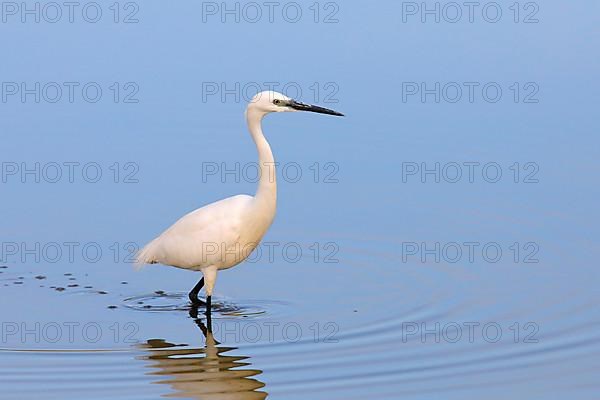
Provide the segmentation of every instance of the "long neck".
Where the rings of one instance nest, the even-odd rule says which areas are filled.
[[[264,114],[253,110],[248,110],[246,115],[248,128],[257,147],[260,173],[260,178],[257,191],[255,197],[259,203],[268,207],[275,208],[276,205],[277,191],[275,163],[272,151],[270,146],[263,134],[261,124]]]

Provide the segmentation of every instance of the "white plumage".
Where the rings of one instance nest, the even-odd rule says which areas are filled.
[[[262,132],[261,123],[264,116],[272,112],[301,111],[310,111],[335,115],[343,115],[334,111],[316,106],[307,105],[293,100],[279,93],[268,91],[257,94],[247,107],[246,116],[249,130],[258,150],[260,179],[256,196],[238,195],[215,202],[191,212],[181,218],[156,238],[147,244],[137,255],[138,265],[159,263],[180,268],[202,272],[208,300],[212,294],[218,270],[230,268],[242,262],[260,242],[270,226],[275,216],[277,196],[277,187],[274,172],[274,158],[270,147]],[[190,294],[192,302],[203,281]]]
[[[198,209],[184,216],[159,236],[146,245],[140,252],[138,256],[138,262],[151,264],[156,263],[197,271],[202,271],[204,275],[207,294],[212,295],[217,270],[230,268],[242,262],[260,242],[274,218],[275,208],[265,211],[269,214],[260,212],[261,208],[255,197],[244,195],[239,195],[218,201]]]

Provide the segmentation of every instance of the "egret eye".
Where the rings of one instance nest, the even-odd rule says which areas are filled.
[[[276,98],[273,102],[273,104],[278,105],[280,105],[282,103],[281,100],[277,99]]]

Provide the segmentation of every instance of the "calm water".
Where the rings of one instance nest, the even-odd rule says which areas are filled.
[[[475,22],[424,22],[399,2],[319,4],[319,15],[305,4],[299,23],[275,16],[275,22],[225,19],[206,3],[181,1],[176,8],[151,0],[134,7],[119,3],[120,15],[103,3],[101,21],[24,22],[7,10],[0,26],[1,48],[0,170],[0,399],[126,399],[179,398],[202,399],[472,399],[489,398],[598,399],[600,350],[598,302],[599,216],[597,107],[599,98],[597,1],[544,2],[533,8],[522,3],[517,23],[510,3],[501,2],[503,20],[493,24],[477,16]],[[279,163],[279,201],[276,221],[250,262],[218,275],[211,334],[201,310],[190,310],[186,294],[200,277],[193,273],[155,265],[135,273],[130,254],[186,212],[225,196],[253,192],[256,155],[242,118],[246,98],[256,91],[256,82],[301,98],[346,113],[346,119],[297,114],[268,116],[263,127]],[[470,102],[465,82],[502,88],[503,97],[495,102],[478,91]],[[77,89],[73,101],[68,100],[67,82],[102,88],[102,97],[94,103]],[[63,88],[63,98],[52,101],[54,81]],[[435,93],[411,95],[423,84]],[[462,98],[453,103],[456,84],[464,89]],[[525,17],[538,19],[539,23],[521,23]]]
[[[345,251],[338,264],[320,265],[310,261],[249,266],[223,276],[221,283],[228,293],[217,296],[212,335],[207,336],[204,316],[188,308],[185,292],[169,290],[179,273],[161,269],[143,271],[139,277],[115,267],[78,269],[66,277],[59,268],[47,271],[43,280],[35,268],[10,267],[2,270],[3,292],[10,301],[3,309],[2,382],[7,398],[39,398],[41,386],[49,397],[140,398],[172,397],[205,399],[306,398],[395,398],[476,397],[484,393],[491,396],[521,395],[550,398],[576,393],[578,398],[593,398],[597,392],[596,376],[600,346],[596,297],[564,283],[569,272],[556,267],[499,265],[479,270],[474,266],[399,263],[399,255],[381,251],[382,242],[339,236]]]

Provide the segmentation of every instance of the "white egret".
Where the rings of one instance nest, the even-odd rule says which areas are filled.
[[[184,216],[156,238],[147,244],[137,255],[138,265],[159,263],[180,268],[202,272],[203,277],[191,291],[189,297],[193,305],[201,303],[197,296],[204,285],[206,292],[206,311],[210,315],[211,305],[211,298],[217,275],[217,271],[230,268],[242,262],[258,245],[270,226],[275,216],[277,195],[276,180],[274,174],[274,158],[269,144],[263,134],[261,124],[263,118],[269,113],[280,112],[306,111],[339,116],[344,114],[322,107],[305,104],[273,91],[266,91],[257,94],[248,105],[246,111],[247,126],[258,150],[260,176],[256,196],[240,195],[227,198],[202,207]]]

